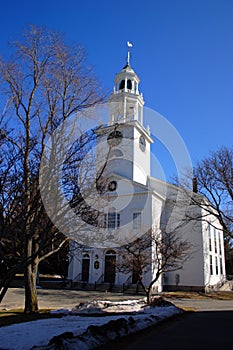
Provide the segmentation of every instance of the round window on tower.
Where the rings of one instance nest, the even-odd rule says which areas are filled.
[[[120,144],[122,140],[123,136],[121,132],[117,130],[115,130],[109,134],[107,140],[107,141],[110,146],[116,146]]]
[[[117,182],[115,181],[111,181],[108,185],[108,190],[111,191],[115,191],[117,188]]]
[[[146,148],[146,143],[145,139],[143,135],[141,135],[139,139],[139,145],[140,149],[144,152]]]

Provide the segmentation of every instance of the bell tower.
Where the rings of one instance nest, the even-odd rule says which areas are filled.
[[[138,121],[141,124],[143,124],[143,108],[144,102],[143,98],[142,93],[139,93],[139,84],[140,80],[139,78],[132,68],[130,64],[130,50],[129,45],[128,50],[127,63],[123,68],[115,77],[114,82],[115,84],[113,92],[109,99],[110,105],[109,124],[121,123],[130,122],[134,120]]]
[[[97,159],[103,159],[104,152],[108,152],[109,156],[107,170],[112,174],[116,174],[142,184],[146,185],[148,176],[150,176],[150,146],[153,141],[150,135],[149,128],[145,129],[143,125],[143,110],[144,102],[142,94],[139,91],[139,85],[140,79],[130,65],[130,51],[128,42],[128,52],[126,64],[120,72],[116,74],[114,81],[115,85],[112,93],[109,99],[109,105],[108,126],[104,126],[98,133],[100,137],[97,149]],[[105,141],[104,145],[109,145],[101,147],[101,141]]]

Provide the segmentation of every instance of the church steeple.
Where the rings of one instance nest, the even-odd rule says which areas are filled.
[[[108,152],[109,161],[104,174],[111,174],[115,182],[114,176],[117,175],[132,180],[146,186],[148,177],[150,174],[150,147],[153,141],[150,135],[149,129],[145,129],[143,125],[143,109],[144,101],[142,95],[139,91],[139,78],[131,66],[130,57],[130,51],[128,50],[127,60],[126,64],[120,72],[116,74],[114,81],[115,83],[114,90],[109,99],[109,110],[108,125],[105,125],[96,131],[100,137],[97,140],[97,164],[102,164],[104,152]]]
[[[135,120],[142,124],[143,124],[143,108],[144,102],[142,94],[139,91],[139,84],[140,80],[130,64],[130,52],[129,47],[133,46],[128,42],[128,51],[127,60],[126,64],[120,72],[116,74],[114,81],[115,83],[113,94],[111,95],[109,100],[110,104],[110,115],[109,122],[110,124],[126,122],[130,122]]]

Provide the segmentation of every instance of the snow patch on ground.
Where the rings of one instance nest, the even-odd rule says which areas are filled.
[[[55,346],[66,346],[66,349],[77,349],[88,350],[103,344],[110,340],[135,332],[181,312],[181,310],[173,305],[162,301],[158,303],[161,306],[148,306],[143,299],[139,300],[133,300],[112,302],[110,301],[95,301],[88,303],[82,303],[72,309],[63,309],[52,311],[51,314],[60,313],[64,315],[62,318],[52,318],[11,325],[0,328],[0,350],[28,350],[35,346],[35,349],[59,349]]]

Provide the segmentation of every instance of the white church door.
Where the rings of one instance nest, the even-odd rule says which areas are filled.
[[[90,261],[90,258],[88,254],[86,254],[83,256],[82,263],[82,276],[81,280],[84,282],[88,282],[89,278]]]
[[[110,250],[106,252],[105,259],[105,265],[104,278],[104,282],[113,283],[115,282],[116,266],[116,253],[114,250]]]

